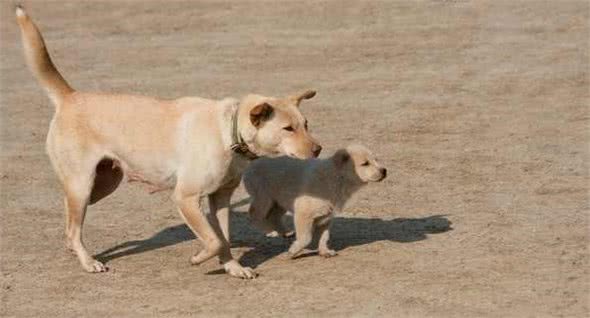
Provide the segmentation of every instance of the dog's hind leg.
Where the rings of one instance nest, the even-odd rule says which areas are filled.
[[[91,194],[94,181],[95,173],[92,169],[74,169],[77,173],[63,178],[65,194],[66,218],[66,244],[70,249],[74,251],[84,269],[89,272],[103,272],[107,271],[107,267],[103,264],[90,256],[85,247],[82,240],[82,230],[87,207],[90,201]]]
[[[104,156],[99,147],[90,140],[83,140],[64,126],[60,126],[54,118],[51,124],[47,139],[47,152],[54,169],[62,184],[65,194],[64,200],[66,215],[65,226],[66,246],[76,254],[83,268],[89,272],[103,272],[108,269],[101,263],[90,256],[83,243],[82,234],[84,220],[88,204],[96,201],[105,196],[106,191],[92,199],[92,193],[95,186],[97,174],[101,174],[103,167],[99,163]],[[99,184],[105,183],[98,179]]]

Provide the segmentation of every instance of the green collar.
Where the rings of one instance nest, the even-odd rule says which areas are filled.
[[[249,160],[253,160],[258,158],[258,155],[251,151],[248,146],[243,140],[239,132],[238,125],[238,121],[239,105],[232,115],[232,145],[229,147],[232,151],[242,156],[243,156]]]

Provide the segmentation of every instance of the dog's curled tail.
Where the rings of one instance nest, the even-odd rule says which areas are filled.
[[[21,32],[21,36],[25,58],[28,66],[34,75],[46,91],[49,97],[56,107],[59,107],[65,97],[74,91],[69,85],[58,71],[52,61],[48,53],[42,36],[37,27],[19,4],[16,8],[16,18]]]

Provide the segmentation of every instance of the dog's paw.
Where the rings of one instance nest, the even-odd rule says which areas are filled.
[[[230,275],[234,277],[245,279],[252,279],[257,277],[258,275],[257,274],[252,268],[248,267],[243,267],[235,260],[231,260],[223,265],[226,272]]]
[[[109,268],[102,263],[96,260],[92,259],[82,265],[87,272],[92,273],[98,273],[107,272]]]
[[[295,259],[304,254],[304,250],[302,249],[301,250],[295,251],[293,251],[289,250],[287,254],[289,259]]]
[[[304,251],[305,246],[308,244],[307,242],[302,244],[300,241],[296,240],[296,241],[292,243],[288,251],[288,254],[291,259],[294,259],[300,256]]]
[[[338,254],[335,250],[329,249],[325,250],[319,250],[318,254],[323,257],[326,258],[328,258],[333,257],[338,255]]]

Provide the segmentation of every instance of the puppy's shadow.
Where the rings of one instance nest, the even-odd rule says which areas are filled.
[[[330,247],[338,251],[351,247],[368,244],[379,241],[388,241],[406,243],[427,239],[429,234],[443,233],[452,230],[451,223],[444,215],[433,215],[428,217],[418,218],[399,218],[388,220],[376,218],[348,217],[335,217],[331,229]],[[244,265],[255,268],[270,259],[286,251],[293,240],[278,238],[268,238],[251,226],[246,213],[238,213],[234,211],[231,218],[232,247],[246,247],[251,248],[243,254],[239,261]],[[111,260],[170,246],[195,239],[194,235],[185,224],[179,224],[164,229],[147,239],[127,241],[104,251],[94,256],[99,260],[106,263]],[[244,199],[231,206],[234,208],[249,204],[249,199]],[[317,246],[317,239],[313,244]]]
[[[418,218],[398,218],[387,220],[376,218],[348,217],[335,217],[331,226],[330,247],[339,251],[355,246],[364,245],[380,241],[387,241],[403,243],[408,243],[427,239],[429,234],[434,234],[446,232],[452,230],[452,222],[447,219],[445,215],[433,215],[428,217]],[[259,239],[254,241],[254,248],[244,253],[240,260],[243,265],[255,268],[266,261],[286,251],[292,241],[279,238],[267,238],[263,236]],[[317,236],[311,246],[317,247]],[[302,257],[311,255],[307,254]]]

